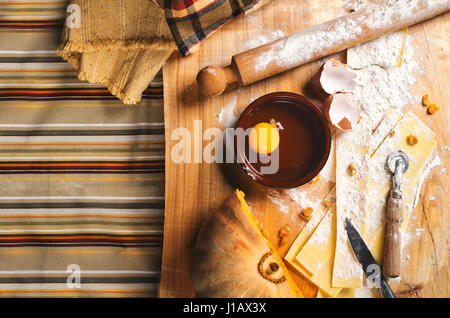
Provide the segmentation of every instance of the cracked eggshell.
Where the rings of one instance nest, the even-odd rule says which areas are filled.
[[[355,107],[350,98],[350,94],[346,93],[340,93],[333,95],[329,96],[325,101],[322,109],[324,113],[330,124],[338,129],[343,130],[350,130],[354,128],[357,124],[359,120],[360,116],[359,110]]]
[[[348,93],[352,91],[355,85],[356,78],[356,74],[353,69],[349,66],[335,59],[330,59],[324,63],[312,81],[313,89],[319,97],[327,97],[334,94],[339,93]]]

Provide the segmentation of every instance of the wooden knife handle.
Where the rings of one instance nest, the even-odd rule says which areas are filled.
[[[201,69],[197,77],[200,93],[206,96],[212,96],[221,94],[229,84],[238,83],[243,87],[269,77],[292,69],[302,65],[371,40],[394,31],[400,30],[412,25],[429,19],[450,10],[450,0],[418,0],[416,1],[406,2],[403,6],[374,3],[352,13],[346,14],[335,19],[303,30],[262,46],[238,54],[233,56],[231,65],[224,68],[213,66],[209,66]]]
[[[386,217],[386,228],[384,252],[383,268],[382,270],[384,275],[388,277],[396,277],[400,276],[401,272],[401,234],[400,229],[403,218],[403,204],[402,199],[394,198],[390,197],[387,202]]]

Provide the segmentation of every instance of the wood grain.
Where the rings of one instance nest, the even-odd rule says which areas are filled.
[[[217,120],[217,115],[226,104],[236,104],[235,113],[239,114],[253,99],[270,92],[279,91],[291,91],[311,97],[307,84],[324,61],[317,61],[244,88],[227,90],[224,94],[208,99],[199,95],[195,79],[199,70],[208,65],[228,66],[233,55],[274,39],[274,35],[287,35],[333,18],[343,13],[341,1],[309,0],[277,0],[246,16],[242,16],[228,24],[202,44],[197,52],[184,59],[176,54],[163,66],[164,84],[164,98],[166,133],[166,155],[165,220],[161,283],[159,297],[195,297],[190,278],[191,251],[199,227],[207,214],[219,205],[234,188],[238,187],[247,193],[247,198],[274,244],[278,246],[278,229],[288,223],[292,231],[289,237],[278,249],[283,256],[305,223],[299,216],[299,207],[293,202],[289,206],[289,212],[281,212],[276,204],[267,199],[267,188],[250,181],[239,168],[232,164],[184,163],[177,164],[172,160],[171,153],[178,140],[172,140],[172,134],[178,127],[184,127],[194,133],[194,120],[201,120],[202,131],[210,127],[223,128]],[[433,170],[433,177],[427,180],[422,189],[421,203],[415,210],[409,229],[416,227],[426,227],[425,231],[420,240],[412,240],[403,254],[410,256],[408,261],[403,260],[405,276],[395,287],[406,295],[433,296],[448,296],[448,270],[447,237],[445,219],[445,212],[448,205],[447,173],[436,173],[441,167]],[[441,104],[441,110],[433,116],[427,115],[425,109],[418,104],[411,107],[439,136],[441,159],[448,167],[448,154],[444,147],[449,138],[448,130],[449,114],[445,104],[449,101],[448,79],[450,75],[450,65],[448,49],[449,14],[412,28],[410,35],[417,41],[417,51],[423,50],[422,69],[426,71],[414,86],[418,88],[418,94],[428,93],[432,99]],[[317,291],[316,287],[296,273],[292,271],[299,286],[307,297],[314,297]],[[325,194],[332,185],[320,179],[320,185],[305,185]],[[344,60],[345,54],[341,53],[333,57]],[[416,292],[407,292],[412,287],[421,287]],[[192,146],[192,159],[197,148],[198,144]],[[435,200],[430,201],[429,196],[436,196]],[[206,145],[210,141],[203,141],[202,146]]]

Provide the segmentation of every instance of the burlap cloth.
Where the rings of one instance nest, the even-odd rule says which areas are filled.
[[[141,99],[142,93],[148,86],[165,61],[177,47],[173,39],[165,19],[164,10],[159,7],[149,0],[71,0],[70,4],[79,6],[81,19],[80,27],[68,27],[67,22],[62,35],[62,42],[57,50],[57,54],[72,64],[78,71],[78,78],[93,83],[102,83],[115,95],[126,104],[135,104]],[[68,18],[78,19],[76,8],[69,7]],[[75,26],[78,21],[73,21]]]
[[[109,90],[126,104],[135,104],[140,101],[142,94],[166,60],[178,48],[183,56],[187,55],[202,41],[223,25],[241,13],[250,13],[271,0],[152,0],[102,0],[70,0],[61,44],[57,50],[57,54],[72,64],[78,71],[79,79],[94,83],[104,84]]]

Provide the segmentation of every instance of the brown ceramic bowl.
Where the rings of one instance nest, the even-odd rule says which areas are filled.
[[[316,176],[327,162],[331,147],[331,131],[327,120],[320,108],[303,96],[289,92],[275,92],[263,96],[252,102],[244,111],[238,121],[236,128],[241,128],[245,131],[261,122],[269,122],[273,118],[279,125],[280,142],[277,149],[271,154],[271,158],[265,158],[259,155],[257,161],[251,155],[252,151],[248,145],[248,137],[245,137],[244,141],[239,143],[236,138],[236,153],[237,159],[244,171],[252,178],[262,184],[274,188],[292,188],[300,186],[308,182]],[[272,164],[272,172],[266,173],[261,173],[263,165],[268,169]],[[276,165],[274,160],[278,160],[278,169],[273,169]]]

